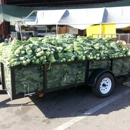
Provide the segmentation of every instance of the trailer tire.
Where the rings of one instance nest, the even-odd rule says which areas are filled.
[[[99,76],[96,82],[95,86],[92,87],[93,92],[96,96],[101,97],[105,97],[109,96],[112,92],[114,88],[115,84],[115,81],[113,75],[109,73],[103,73],[103,74]]]

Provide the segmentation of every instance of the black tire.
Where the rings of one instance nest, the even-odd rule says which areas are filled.
[[[115,84],[115,81],[113,75],[109,73],[105,73],[103,74],[97,79],[96,84],[96,85],[92,87],[93,93],[98,97],[105,97],[109,96],[112,92],[114,88]]]

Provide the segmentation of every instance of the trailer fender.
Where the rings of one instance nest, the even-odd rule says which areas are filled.
[[[94,71],[93,71],[91,75],[89,76],[88,80],[88,82],[89,80],[88,85],[94,87],[95,86],[98,79],[102,74],[106,73],[110,73],[114,78],[115,81],[115,77],[113,73],[111,73],[113,72],[109,70],[99,69]]]

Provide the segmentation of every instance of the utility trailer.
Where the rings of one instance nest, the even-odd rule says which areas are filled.
[[[57,63],[38,65],[17,66],[13,67],[9,67],[2,63],[1,64],[1,68],[2,84],[3,88],[9,95],[11,99],[12,100],[29,96],[44,94],[51,92],[65,89],[73,87],[87,86],[91,86],[94,94],[99,97],[106,97],[110,95],[114,89],[115,83],[116,78],[122,76],[129,76],[130,68],[130,57],[123,57],[121,58],[113,58],[109,59],[93,60],[77,61],[71,62]]]

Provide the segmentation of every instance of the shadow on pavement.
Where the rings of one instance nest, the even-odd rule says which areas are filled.
[[[44,115],[46,117],[51,119],[54,118],[73,117],[80,116],[88,110],[89,110],[110,99],[111,99],[129,89],[129,87],[124,86],[119,83],[117,83],[115,88],[113,92],[109,97],[103,98],[98,98],[93,94],[91,89],[86,87],[77,87],[76,89],[72,89],[64,90],[46,94],[43,98],[34,97],[30,97],[30,99],[28,100],[23,100],[24,102],[25,103],[21,104],[21,100],[11,101],[11,103],[10,104],[10,99],[8,98],[0,102],[0,108],[12,107],[26,106],[31,106],[30,109],[34,106],[39,108],[39,109]],[[113,111],[117,111],[123,109],[124,109],[129,106],[130,106],[130,100],[125,100],[125,97],[126,95],[125,95],[120,98],[121,105],[119,105],[119,102],[115,102],[115,106],[111,104],[110,104],[106,107],[110,107],[108,111],[99,111],[101,112],[97,114],[96,112],[92,115],[107,114]],[[128,96],[126,97],[130,99],[130,97],[128,93],[127,95]],[[31,102],[30,100],[31,98]]]
[[[34,106],[34,104],[29,104],[33,102],[31,101],[25,103],[19,104],[21,103],[18,104],[14,103],[16,104],[11,103],[13,104],[7,104],[11,101],[10,98],[9,98],[7,99],[6,99],[0,102],[0,108],[13,107],[17,107],[18,105],[18,107],[22,105],[23,106]]]
[[[40,98],[32,97],[31,99],[44,115],[48,118],[56,118],[71,117],[82,116],[80,115],[84,113],[88,110],[95,107],[104,102],[112,98],[117,95],[121,94],[124,91],[128,90],[128,87],[118,84],[117,84],[113,93],[109,97],[103,98],[98,98],[92,93],[91,89],[88,89],[84,87],[79,87],[73,91],[72,89],[68,90],[61,91],[50,93],[46,95],[42,98],[38,99]],[[101,114],[107,114],[113,111],[117,111],[126,107],[130,105],[130,103],[126,102],[128,103],[123,105],[123,106],[119,105],[117,110],[115,107],[111,107],[110,111],[109,111],[105,113],[98,113]],[[121,100],[123,101],[123,96]],[[111,105],[110,103],[109,106]]]

